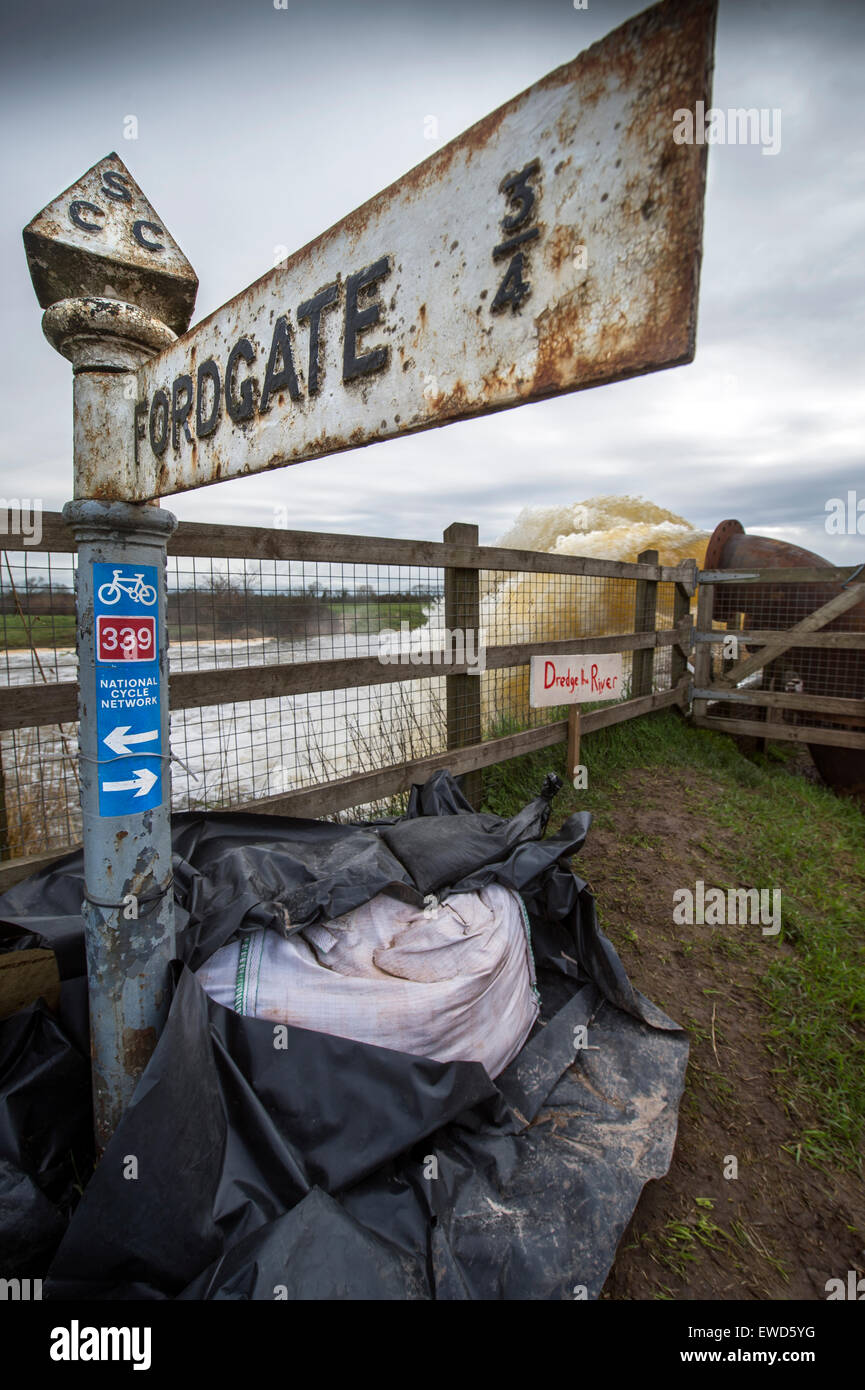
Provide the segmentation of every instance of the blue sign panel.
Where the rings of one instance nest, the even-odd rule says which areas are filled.
[[[100,563],[93,566],[99,792],[99,813],[101,817],[121,816],[151,809],[162,804],[163,790],[158,651],[157,574],[156,566]]]

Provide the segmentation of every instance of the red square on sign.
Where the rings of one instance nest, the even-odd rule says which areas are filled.
[[[98,615],[97,620],[97,662],[153,661],[156,656],[155,636],[156,632],[154,615],[132,618],[109,615]]]

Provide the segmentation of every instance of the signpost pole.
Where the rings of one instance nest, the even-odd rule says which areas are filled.
[[[153,1051],[169,1006],[169,966],[174,950],[166,600],[166,549],[176,518],[140,496],[138,454],[141,437],[137,373],[154,356],[170,347],[191,319],[198,281],[193,269],[118,156],[110,154],[40,212],[23,232],[33,286],[44,310],[43,331],[54,348],[71,361],[74,373],[74,498],[63,510],[77,542],[77,648],[79,672],[79,775],[84,847],[84,918],[87,955],[95,1134],[98,1153],[106,1147]]]
[[[95,1131],[101,1153],[128,1104],[164,1023],[169,1001],[168,966],[174,951],[166,626],[165,551],[176,518],[159,508],[85,499],[68,502],[63,513],[78,543],[77,632],[79,675],[79,757],[85,876],[84,920],[87,953]],[[139,572],[155,580],[156,602],[152,604],[155,649],[138,653],[154,661],[100,662],[94,613],[97,590],[105,584],[104,573],[119,569],[126,576]],[[143,619],[117,617],[101,635],[122,643],[121,633]],[[128,736],[143,712],[147,726]],[[149,624],[138,631],[150,648]],[[138,735],[157,735],[137,743]]]
[[[96,491],[105,472],[122,473],[134,468],[132,432],[116,428],[134,409],[134,394],[126,388],[137,366],[173,334],[155,318],[118,301],[64,300],[47,311],[42,326],[51,343],[72,360],[75,371],[75,497],[63,510],[78,545],[77,592],[77,644],[79,675],[79,773],[83,828],[85,887],[83,908],[87,954],[95,1130],[98,1152],[103,1151],[130,1100],[164,1023],[169,1001],[168,969],[175,943],[170,812],[169,727],[166,617],[166,546],[177,520],[158,506],[104,500],[80,493]]]

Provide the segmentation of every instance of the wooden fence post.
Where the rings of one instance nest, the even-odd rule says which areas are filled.
[[[674,589],[672,622],[674,629],[678,629],[687,622],[688,627],[692,628],[692,622],[690,616],[690,596],[685,585],[677,582]],[[676,687],[686,673],[687,665],[687,652],[677,645],[673,646],[671,656],[671,688]]]
[[[577,703],[569,707],[566,765],[567,778],[572,782],[580,765],[581,729],[580,712],[580,707]]]
[[[657,581],[640,579],[636,581],[634,632],[654,632],[656,627]],[[653,647],[635,650],[633,654],[631,698],[652,694],[653,688],[654,660],[655,651]],[[658,550],[650,549],[640,553],[637,558],[639,563],[658,564]]]
[[[6,800],[6,784],[2,758],[2,749],[0,749],[0,860],[11,858],[11,848],[9,842],[9,829]]]
[[[694,656],[694,688],[705,689],[711,684],[713,651],[712,643],[699,641],[700,634],[711,633],[714,602],[714,584],[698,583],[698,596]],[[704,717],[708,707],[708,702],[705,698],[692,700],[692,717]]]
[[[448,750],[481,742],[481,675],[458,674],[446,676],[446,717]],[[445,627],[450,631],[460,630],[465,634],[473,633],[476,644],[480,639],[480,586],[478,569],[444,568]],[[443,531],[443,542],[473,547],[479,544],[479,530],[476,524],[453,523]],[[462,792],[475,808],[479,807],[483,794],[483,774],[479,769],[465,773],[462,779]]]

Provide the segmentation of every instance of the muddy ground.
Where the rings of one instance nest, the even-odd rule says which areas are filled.
[[[796,1156],[796,1137],[808,1124],[808,1116],[788,1116],[777,1098],[772,1072],[779,1064],[763,1040],[768,1007],[760,999],[760,979],[767,967],[767,951],[792,951],[783,941],[762,936],[759,926],[676,926],[672,921],[673,890],[696,882],[732,885],[723,837],[699,807],[714,790],[710,775],[686,769],[668,772],[634,770],[623,776],[613,815],[597,820],[575,867],[595,891],[602,926],[613,941],[634,984],[689,1031],[691,1050],[676,1147],[668,1176],[646,1185],[601,1296],[605,1299],[826,1299],[826,1282],[855,1270],[865,1276],[865,1198],[860,1178],[846,1171],[818,1171]],[[734,1157],[739,1176],[725,1178]]]

